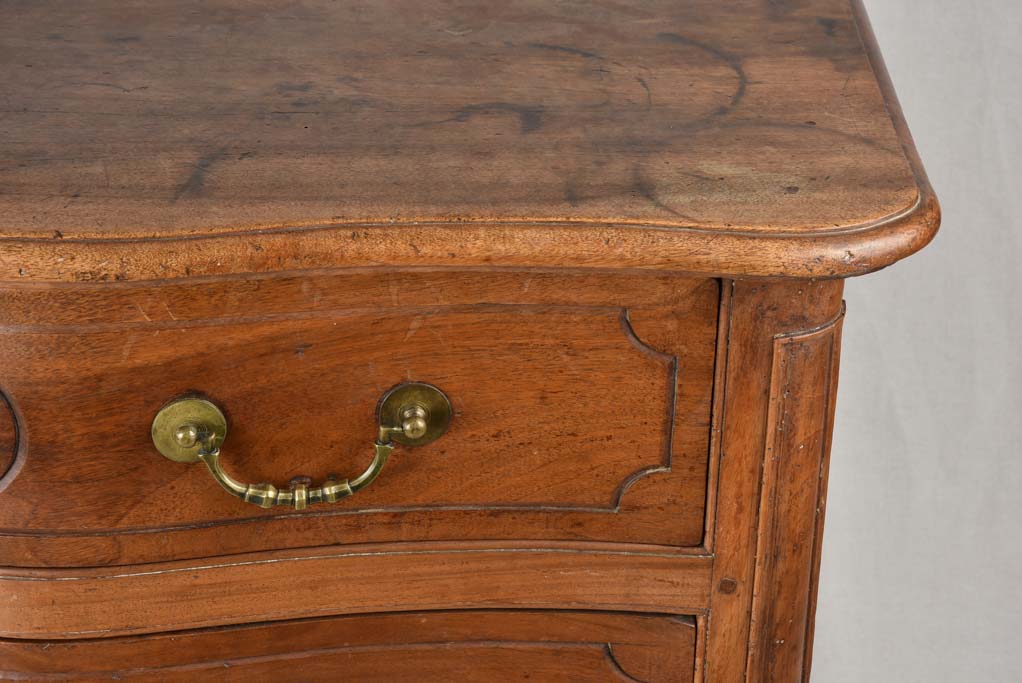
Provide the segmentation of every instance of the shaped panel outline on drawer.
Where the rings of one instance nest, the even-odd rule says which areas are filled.
[[[466,647],[482,656],[493,647],[534,648],[551,653],[566,647],[564,654],[585,652],[591,668],[586,680],[602,672],[600,679],[649,682],[689,680],[699,627],[694,618],[655,613],[602,611],[578,609],[552,611],[528,609],[476,609],[346,615],[197,629],[140,637],[98,638],[87,641],[0,641],[0,660],[6,655],[18,673],[52,678],[69,674],[113,677],[146,674],[153,676],[188,673],[201,677],[228,667],[243,678],[273,679],[262,665],[279,663],[288,667],[288,680],[311,663],[321,674],[340,664],[342,656],[382,657],[409,651],[464,654]],[[566,664],[563,672],[569,675],[575,671]],[[488,673],[512,673],[499,668]]]
[[[0,493],[16,476],[24,459],[22,455],[23,430],[20,423],[19,416],[13,403],[6,392],[0,386]]]
[[[659,465],[650,465],[639,469],[624,479],[618,487],[611,510],[615,513],[619,513],[624,495],[638,482],[646,477],[672,471],[677,413],[676,408],[679,382],[679,361],[676,355],[669,354],[654,348],[642,340],[638,335],[631,322],[628,308],[622,308],[620,318],[623,331],[631,343],[641,351],[665,363],[668,371],[667,394],[665,403],[666,419],[664,442],[664,452]]]
[[[578,311],[593,315],[615,314],[628,348],[658,362],[662,367],[667,394],[663,406],[662,424],[663,434],[659,458],[630,472],[613,488],[607,505],[586,505],[547,503],[529,504],[507,503],[439,505],[375,506],[363,509],[341,508],[326,508],[298,513],[283,511],[269,515],[259,515],[154,526],[99,529],[86,531],[58,529],[29,531],[15,528],[0,528],[0,534],[9,536],[58,537],[100,537],[157,533],[307,517],[328,517],[386,513],[465,511],[473,512],[504,511],[513,512],[620,513],[624,497],[637,483],[654,475],[671,472],[677,434],[676,413],[680,376],[678,356],[659,350],[642,340],[633,327],[627,306],[524,304],[460,304],[448,306],[416,307],[410,310],[420,311],[424,309],[452,312],[493,307],[527,312]],[[301,314],[278,314],[262,317],[258,322],[301,319],[327,319],[362,312],[358,310],[344,309]],[[115,323],[103,325],[57,327],[51,332],[59,335],[80,333],[84,331],[109,332],[122,328],[138,327],[132,323]],[[150,326],[158,329],[194,326],[205,327],[219,323],[222,319],[201,319],[184,321],[164,321]],[[256,324],[249,319],[228,319],[232,325]],[[402,310],[394,307],[391,312]],[[25,330],[10,330],[5,333]]]

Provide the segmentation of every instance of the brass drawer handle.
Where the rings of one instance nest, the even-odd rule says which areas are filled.
[[[266,508],[281,505],[303,511],[309,504],[331,503],[351,495],[372,483],[380,474],[396,444],[416,446],[432,442],[445,432],[451,417],[451,405],[445,394],[431,384],[409,383],[395,387],[383,395],[378,408],[379,428],[372,461],[364,472],[351,480],[330,478],[320,486],[312,487],[309,477],[296,477],[285,490],[268,483],[248,484],[237,481],[225,471],[220,462],[220,448],[226,438],[227,424],[224,414],[216,405],[207,400],[195,397],[178,399],[165,405],[154,418],[151,430],[153,442],[159,452],[171,461],[187,463],[203,462],[218,483],[228,492],[244,501]]]

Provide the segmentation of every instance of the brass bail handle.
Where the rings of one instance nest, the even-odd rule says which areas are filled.
[[[436,387],[423,383],[406,383],[389,390],[381,399],[378,409],[379,428],[377,438],[373,444],[374,456],[365,471],[352,479],[339,480],[331,475],[321,486],[312,487],[309,477],[295,477],[285,489],[267,483],[245,484],[235,479],[225,471],[220,462],[220,451],[227,434],[226,417],[216,405],[205,399],[193,397],[178,399],[167,404],[157,414],[152,424],[151,432],[154,445],[163,456],[175,462],[188,463],[203,462],[218,483],[228,492],[244,501],[266,508],[280,505],[302,510],[314,503],[332,503],[351,495],[372,483],[379,475],[396,445],[417,446],[433,442],[446,431],[453,410],[446,395]]]

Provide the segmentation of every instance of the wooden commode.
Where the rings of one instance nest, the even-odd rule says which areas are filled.
[[[858,0],[450,1],[209,0],[71,3],[43,0],[0,7],[0,679],[80,681],[496,681],[791,682],[808,680],[846,278],[883,268],[925,246],[937,231],[940,215]]]

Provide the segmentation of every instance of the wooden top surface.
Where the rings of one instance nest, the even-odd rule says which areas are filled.
[[[860,8],[845,0],[466,1],[380,0],[369,2],[214,0],[169,3],[134,1],[74,3],[35,0],[2,4],[0,17],[0,280],[121,280],[348,265],[647,267],[738,275],[845,276],[879,268],[923,246],[936,230],[939,212],[914,153]]]

